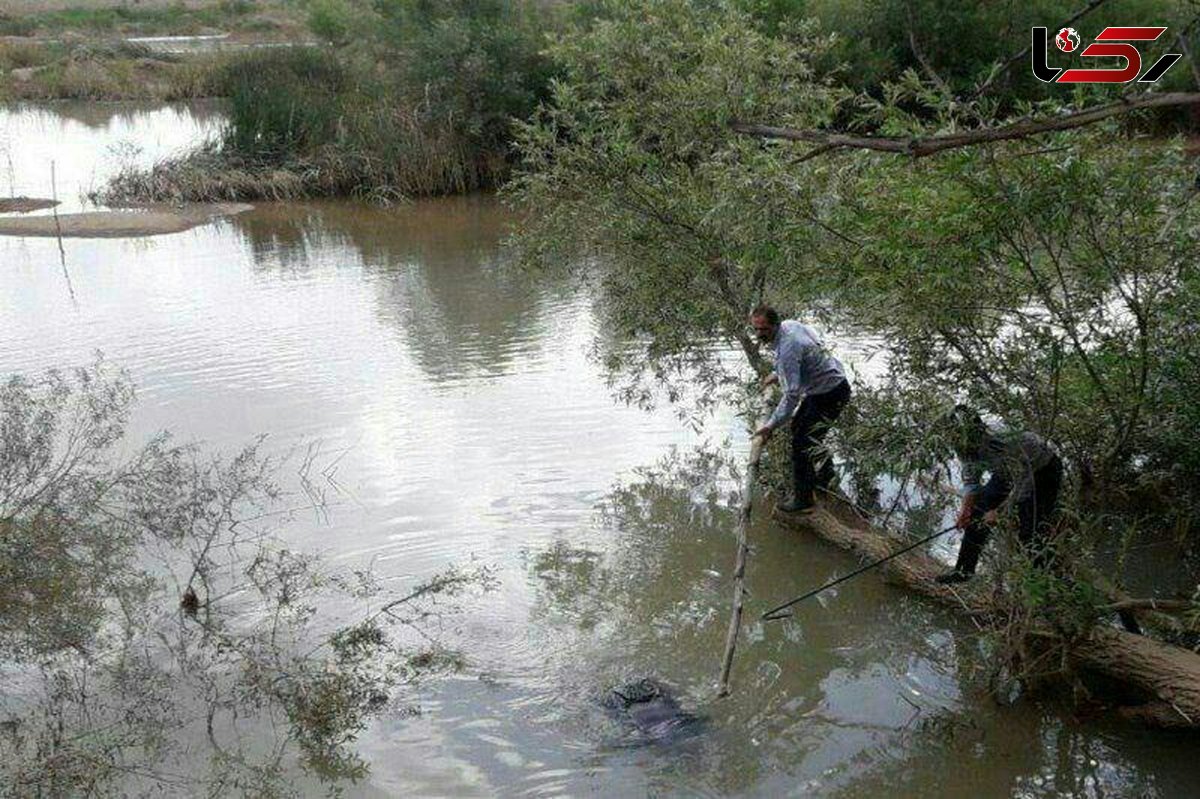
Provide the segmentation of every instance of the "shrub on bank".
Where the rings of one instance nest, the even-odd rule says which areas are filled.
[[[218,148],[162,165],[146,175],[123,174],[101,196],[109,200],[176,200],[253,199],[321,195],[350,195],[386,202],[403,197],[467,192],[497,186],[509,173],[512,120],[531,114],[546,93],[553,67],[540,48],[554,16],[539,16],[532,3],[385,0],[367,5],[348,0],[323,0],[309,6],[313,31],[333,41],[371,29],[371,38],[337,50],[308,47],[254,51],[238,57],[213,78],[219,93],[228,97],[229,124]]]
[[[12,8],[6,13],[0,12],[0,36],[57,36],[67,32],[87,34],[120,35],[187,35],[204,33],[214,30],[245,30],[275,27],[275,15],[286,15],[293,0],[217,0],[208,4],[161,3],[132,3],[86,4],[53,10],[39,10],[35,2],[30,10]],[[13,2],[10,7],[22,5]]]
[[[107,202],[138,200],[207,201],[238,199],[286,199],[307,196],[347,195],[385,203],[412,196],[467,192],[495,185],[507,170],[507,157],[501,145],[487,146],[461,129],[434,98],[408,103],[391,82],[326,49],[298,48],[254,52],[240,57],[222,69],[215,79],[228,99],[229,122],[218,144],[144,172],[122,172],[97,198]]]
[[[378,39],[385,52],[394,54],[390,68],[410,103],[429,102],[430,110],[479,148],[506,152],[511,140],[511,120],[527,118],[548,95],[549,82],[558,69],[544,50],[548,33],[563,26],[564,14],[555,12],[555,6],[523,0],[376,0],[382,20]]]
[[[236,59],[223,70],[217,81],[229,98],[229,123],[224,140],[225,147],[247,157],[279,160],[295,154],[301,155],[339,138],[339,121],[349,111],[355,95],[363,93],[366,87],[355,81],[338,59],[326,51],[307,48],[290,48],[256,53]]]

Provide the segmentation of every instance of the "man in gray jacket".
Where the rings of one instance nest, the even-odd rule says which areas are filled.
[[[961,464],[965,493],[956,524],[965,532],[955,568],[936,579],[945,584],[964,582],[973,575],[1000,508],[1007,501],[1015,505],[1018,513],[1020,543],[1039,567],[1049,565],[1051,558],[1050,540],[1063,474],[1062,460],[1047,441],[1032,432],[1010,430],[1000,425],[987,425],[971,407],[960,405],[954,408],[952,427],[955,449]],[[985,472],[990,476],[986,483],[980,483]]]
[[[850,399],[851,388],[841,363],[827,352],[819,335],[814,329],[795,320],[782,320],[775,308],[761,304],[751,314],[750,320],[759,341],[774,347],[776,355],[774,373],[764,381],[767,385],[778,382],[783,390],[782,396],[770,419],[754,434],[766,441],[774,430],[791,420],[794,494],[791,500],[777,505],[780,510],[791,513],[808,511],[814,504],[814,486],[820,485],[830,486],[837,478],[830,458],[823,452],[822,441],[832,423],[840,414]]]

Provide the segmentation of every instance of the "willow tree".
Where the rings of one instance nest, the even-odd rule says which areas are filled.
[[[929,520],[950,500],[943,483],[950,452],[935,433],[940,413],[962,399],[1016,426],[1036,429],[1062,446],[1072,469],[1075,507],[1110,511],[1104,523],[1076,525],[1095,541],[1113,532],[1160,535],[1166,521],[1185,531],[1191,523],[1200,473],[1187,442],[1198,414],[1197,231],[1194,172],[1178,140],[1143,137],[1149,111],[1198,103],[1200,94],[1091,89],[1032,104],[991,96],[1002,83],[991,78],[969,97],[955,97],[935,73],[905,72],[870,96],[847,89],[838,72],[819,69],[831,41],[809,24],[764,33],[732,3],[655,0],[635,10],[606,4],[598,20],[561,38],[551,49],[563,71],[550,100],[520,132],[525,165],[512,193],[527,215],[520,236],[528,258],[543,265],[569,263],[596,284],[612,335],[606,363],[629,399],[648,399],[663,385],[671,398],[684,396],[690,380],[705,401],[733,396],[764,360],[743,327],[747,310],[760,300],[887,343],[887,373],[859,389],[841,443],[865,490],[891,476]],[[1105,593],[1085,589],[1078,576],[1049,592],[1035,587],[1015,598],[1045,618],[1063,615],[1046,596],[1069,596],[1092,609]],[[1104,614],[1091,611],[1075,629],[1086,629]],[[745,353],[745,364],[721,357],[732,350]]]
[[[678,397],[683,380],[699,381],[710,400],[738,381],[713,342],[738,347],[756,370],[763,360],[744,328],[745,312],[759,299],[822,317],[825,322],[885,337],[891,352],[890,380],[874,397],[880,411],[858,432],[878,445],[888,427],[907,452],[940,405],[965,398],[1016,424],[1033,427],[1063,444],[1087,483],[1107,492],[1154,477],[1183,492],[1198,483],[1192,464],[1167,463],[1194,412],[1184,387],[1194,385],[1195,330],[1186,309],[1195,307],[1196,207],[1192,171],[1178,142],[1137,137],[1130,110],[1195,103],[1200,94],[1127,94],[1115,101],[1097,89],[1022,108],[1020,120],[995,117],[1002,104],[983,93],[965,100],[951,96],[938,77],[904,73],[874,98],[845,89],[837,72],[820,72],[831,42],[808,24],[765,34],[733,4],[658,0],[636,11],[613,3],[589,26],[561,38],[551,50],[565,76],[553,85],[552,99],[520,132],[525,168],[512,190],[529,215],[521,237],[530,259],[573,264],[596,280],[614,337],[637,344],[608,350],[608,364],[630,397],[644,399],[660,384]]]
[[[724,343],[737,347],[757,370],[764,367],[757,345],[746,330],[746,312],[757,299],[767,296],[773,272],[809,272],[820,267],[805,257],[814,228],[804,219],[820,204],[828,174],[811,181],[779,166],[790,159],[756,141],[729,135],[728,120],[759,115],[809,125],[829,124],[849,95],[831,79],[817,74],[812,64],[831,44],[806,26],[772,38],[758,31],[748,17],[718,4],[701,12],[682,2],[653,2],[645,5],[611,4],[585,29],[559,39],[550,50],[565,76],[551,85],[552,100],[519,130],[518,143],[525,167],[509,191],[528,212],[522,238],[526,256],[542,264],[577,264],[602,293],[606,329],[615,345],[605,349],[606,361],[627,399],[650,401],[661,388],[671,397],[700,395],[702,404],[719,399],[741,379],[720,356]],[[699,382],[701,392],[686,391],[689,382]]]
[[[893,371],[946,397],[968,399],[998,415],[1054,438],[1063,446],[1091,500],[1134,499],[1152,489],[1183,494],[1184,501],[1167,509],[1188,515],[1199,475],[1188,461],[1171,463],[1171,455],[1190,434],[1181,422],[1195,413],[1196,402],[1184,396],[1183,386],[1195,384],[1200,357],[1193,316],[1200,213],[1193,177],[1179,144],[1124,135],[1114,124],[1085,133],[1063,134],[1035,143],[1017,141],[982,152],[951,153],[932,162],[896,163],[891,155],[870,158],[856,190],[843,194],[828,226],[845,268],[836,303],[848,316],[889,339]],[[875,193],[864,190],[873,184],[887,187]]]

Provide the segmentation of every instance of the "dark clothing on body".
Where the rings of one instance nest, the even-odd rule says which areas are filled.
[[[959,453],[966,492],[975,498],[960,550],[956,571],[973,574],[984,546],[991,534],[991,527],[982,521],[985,514],[998,508],[1009,498],[1017,508],[1020,544],[1038,566],[1047,567],[1051,560],[1050,541],[1063,473],[1062,461],[1050,444],[1035,433],[1012,431],[1000,425],[987,425],[976,449]],[[981,484],[983,473],[989,473],[988,482]]]
[[[829,487],[837,477],[830,457],[822,451],[822,442],[831,425],[843,411],[851,396],[850,384],[843,378],[827,393],[805,396],[791,422],[794,500],[799,505],[814,505],[814,488],[818,485]]]
[[[1033,432],[1017,432],[1000,425],[985,425],[977,447],[972,451],[959,453],[964,484],[969,494],[979,494],[985,489],[979,482],[985,472],[990,474],[989,487],[994,497],[998,494],[999,498],[988,510],[998,506],[1011,493],[1014,503],[1027,498],[1033,491],[1033,474],[1050,463],[1057,455],[1048,442]]]
[[[1018,535],[1021,546],[1031,557],[1035,565],[1045,568],[1053,561],[1052,549],[1053,516],[1056,509],[1063,473],[1062,461],[1054,454],[1051,461],[1033,473],[1030,493],[1024,498],[1016,501],[1019,523]],[[993,478],[982,488],[972,508],[959,553],[956,570],[968,574],[973,574],[983,549],[992,532],[991,527],[983,521],[983,515],[1003,504],[1009,493],[1006,484]]]

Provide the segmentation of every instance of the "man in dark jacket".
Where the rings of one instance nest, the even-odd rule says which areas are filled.
[[[943,584],[964,582],[974,574],[981,554],[997,519],[998,509],[1007,501],[1016,506],[1019,522],[1019,541],[1038,566],[1047,566],[1051,559],[1051,535],[1063,474],[1062,461],[1051,445],[1035,433],[1011,430],[999,424],[985,424],[976,411],[960,404],[953,411],[954,446],[961,464],[965,493],[957,521],[964,534],[955,569],[937,578]],[[986,483],[981,482],[985,472],[990,476]]]

